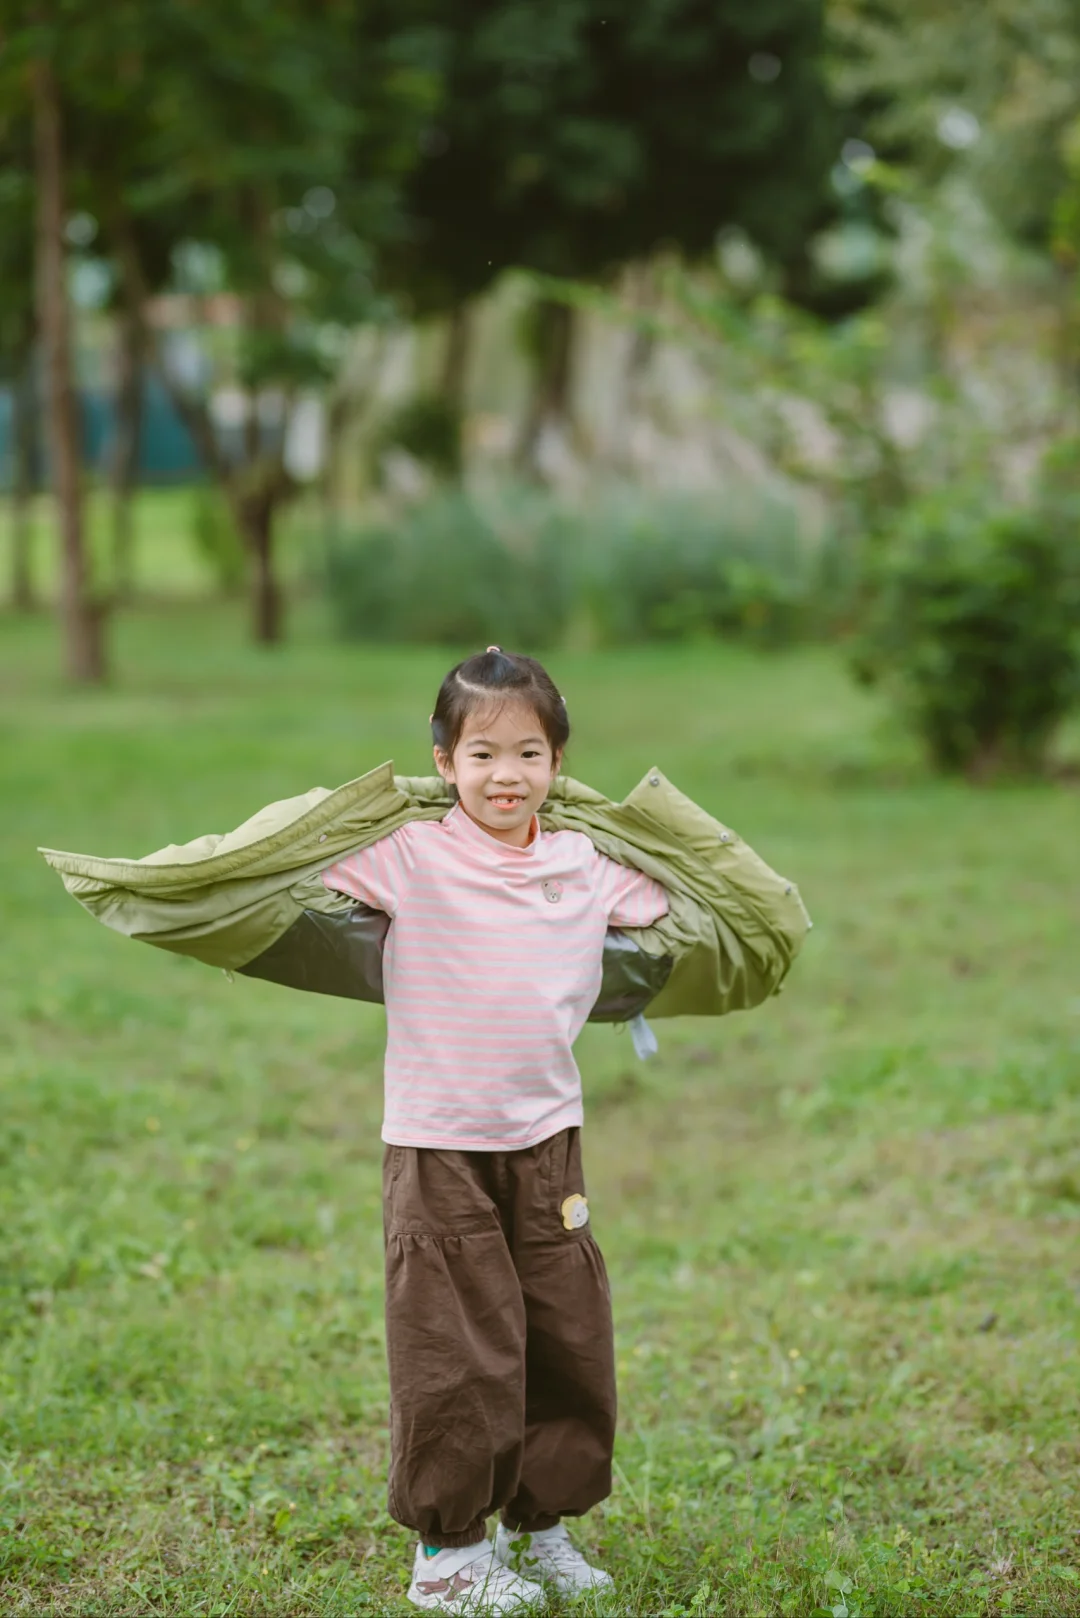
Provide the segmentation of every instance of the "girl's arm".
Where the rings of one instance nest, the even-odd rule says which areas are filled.
[[[597,877],[601,896],[610,925],[618,927],[647,927],[668,913],[669,907],[667,892],[661,884],[642,873],[622,865],[597,851]]]
[[[412,825],[408,824],[364,849],[349,855],[322,872],[324,885],[332,891],[348,895],[373,908],[395,915],[404,897],[415,859],[410,836]]]

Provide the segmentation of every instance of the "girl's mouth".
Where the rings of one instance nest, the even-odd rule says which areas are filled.
[[[521,796],[502,795],[491,797],[487,800],[494,808],[505,811],[509,811],[515,809],[521,805],[524,800]]]

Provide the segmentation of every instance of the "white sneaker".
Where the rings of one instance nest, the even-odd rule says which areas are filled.
[[[495,1543],[495,1555],[503,1565],[567,1594],[589,1591],[608,1591],[614,1588],[614,1582],[609,1574],[589,1564],[583,1554],[572,1542],[564,1524],[560,1522],[552,1528],[530,1534],[508,1530],[502,1523],[498,1526]]]
[[[485,1539],[472,1546],[442,1549],[435,1557],[427,1557],[421,1545],[417,1546],[411,1585],[408,1591],[408,1600],[421,1609],[456,1614],[500,1615],[521,1613],[545,1600],[542,1587],[506,1567],[496,1556],[491,1542]]]

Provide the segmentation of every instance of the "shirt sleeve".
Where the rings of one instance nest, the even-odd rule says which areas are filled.
[[[405,895],[415,862],[415,855],[409,834],[411,827],[407,825],[364,849],[348,856],[323,871],[323,884],[332,891],[348,895],[372,907],[395,915]]]
[[[617,926],[644,927],[651,925],[669,912],[669,902],[667,892],[661,884],[644,874],[615,861],[597,851],[597,875],[600,894],[608,917],[609,924]]]

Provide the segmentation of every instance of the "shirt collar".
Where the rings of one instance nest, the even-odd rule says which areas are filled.
[[[491,853],[512,858],[530,858],[543,838],[537,815],[533,816],[533,835],[529,844],[521,848],[503,841],[491,835],[473,821],[458,802],[454,804],[443,820],[442,824],[474,845]]]

